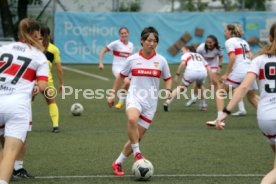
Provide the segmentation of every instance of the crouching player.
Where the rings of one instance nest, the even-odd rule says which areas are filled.
[[[202,100],[201,98],[200,108],[201,110],[205,110],[207,109],[207,105],[205,101],[204,95],[204,91],[202,85],[208,74],[210,83],[210,85],[212,81],[211,76],[211,70],[209,65],[208,67],[208,64],[200,54],[196,53],[195,54],[195,50],[193,46],[185,46],[182,50],[183,54],[181,58],[181,63],[178,68],[176,74],[175,78],[176,82],[178,82],[178,78],[180,75],[180,73],[186,65],[185,73],[184,71],[183,75],[182,80],[180,85],[175,89],[173,90],[171,98],[166,100],[164,104],[163,103],[164,111],[168,111],[168,108],[171,103],[176,96],[191,84],[194,82],[196,82],[197,89],[201,89],[201,94]]]

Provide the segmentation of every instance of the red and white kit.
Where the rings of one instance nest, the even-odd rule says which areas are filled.
[[[207,62],[208,64],[211,68],[212,73],[216,73],[218,69],[219,65],[219,57],[222,57],[223,55],[221,49],[214,48],[213,50],[207,50],[206,52],[205,47],[205,43],[202,43],[197,47],[196,52],[202,55]]]
[[[20,139],[24,142],[25,140],[26,134],[29,128],[29,125],[31,113],[31,105],[32,91],[34,86],[35,80],[48,80],[48,75],[49,71],[48,66],[48,62],[44,54],[36,48],[28,46],[26,43],[16,42],[9,45],[3,46],[0,49],[0,99],[1,103],[0,110],[0,124],[5,124],[5,131],[4,135],[14,137]]]
[[[250,49],[249,45],[246,41],[242,39],[237,37],[234,37],[229,39],[225,42],[226,49],[228,54],[229,55],[233,53],[235,54],[235,60],[234,64],[232,68],[232,72],[229,75],[225,84],[231,85],[234,89],[240,85],[244,78],[249,68],[251,61],[249,57]],[[257,89],[257,86],[255,82],[252,86],[252,89]]]
[[[114,56],[113,60],[112,69],[113,75],[117,78],[120,72],[123,68],[123,67],[126,62],[126,58],[130,56],[133,52],[134,48],[133,43],[132,44],[129,40],[127,44],[124,43],[120,40],[116,40],[107,45],[106,47],[108,50],[113,52],[113,56]]]
[[[185,62],[186,63],[186,67],[182,78],[182,82],[187,88],[192,82],[196,81],[200,84],[202,84],[206,78],[207,76],[207,71],[206,66],[207,68],[208,64],[202,56],[203,55],[201,55],[197,53],[187,52],[181,56],[181,62]]]
[[[147,129],[148,129],[151,123],[157,108],[158,96],[159,91],[160,77],[162,77],[165,81],[171,79],[171,75],[167,61],[164,57],[156,53],[152,57],[148,58],[144,57],[141,50],[140,52],[133,55],[128,58],[125,66],[120,74],[125,77],[132,73],[132,76],[130,86],[128,92],[126,103],[126,109],[134,107],[139,110],[141,114],[138,124]]]
[[[276,144],[276,57],[274,56],[262,55],[257,57],[253,60],[248,72],[252,72],[258,76],[259,80],[259,87],[260,95],[258,105],[257,114],[258,124],[261,130],[265,136],[269,139],[271,144]]]

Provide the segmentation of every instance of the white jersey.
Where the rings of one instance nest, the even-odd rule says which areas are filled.
[[[204,71],[205,72],[207,71],[206,68],[208,65],[208,64],[203,57],[203,56],[197,53],[187,52],[188,53],[184,53],[181,57],[181,62],[185,62],[186,63],[186,67],[185,72],[190,71],[200,72]]]
[[[128,93],[128,98],[134,98],[141,104],[149,108],[155,109],[157,105],[160,79],[161,76],[165,81],[171,79],[171,75],[167,61],[164,57],[156,53],[152,57],[148,58],[144,57],[141,50],[140,52],[133,55],[128,58],[126,64],[120,74],[126,77],[131,73],[132,74],[131,81]]]
[[[258,108],[257,113],[258,119],[272,120],[276,120],[276,57],[274,56],[260,55],[253,60],[248,71],[248,72],[252,72],[256,74],[257,75],[259,79],[259,83],[260,97],[258,104]]]
[[[197,46],[196,52],[202,55],[205,60],[206,60],[208,64],[211,68],[212,69],[217,69],[219,64],[219,58],[223,56],[221,49],[214,48],[213,50],[208,50],[206,51],[205,47],[205,43],[200,44],[198,47]]]
[[[228,54],[229,55],[233,53],[235,54],[235,61],[232,70],[232,72],[239,74],[243,74],[245,75],[250,65],[251,60],[250,60],[249,56],[250,48],[247,42],[244,40],[240,38],[236,37],[232,37],[225,42],[225,46]]]
[[[28,46],[27,44],[20,42],[16,42],[11,44],[0,47],[0,102],[1,100],[0,113],[16,112],[21,110],[30,112],[30,104],[32,96],[32,92],[34,85],[35,80],[48,80],[48,75],[49,71],[48,66],[48,62],[44,54],[36,48]]]
[[[113,57],[114,55],[113,61],[113,65],[124,65],[126,61],[126,58],[130,56],[132,53],[134,49],[133,42],[132,44],[129,40],[127,44],[124,43],[120,40],[116,40],[107,45],[106,47],[108,50],[113,52]]]

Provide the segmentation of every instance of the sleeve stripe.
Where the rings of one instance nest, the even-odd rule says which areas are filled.
[[[39,80],[43,80],[48,81],[48,76],[37,76],[37,78],[35,79]]]

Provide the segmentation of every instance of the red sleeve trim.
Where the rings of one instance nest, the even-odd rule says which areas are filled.
[[[229,54],[227,55],[235,54],[235,51],[231,51],[227,53]]]
[[[48,81],[48,76],[36,76],[38,77],[35,79],[40,80]]]
[[[258,74],[252,71],[250,71],[246,73],[251,73],[256,75],[257,78],[258,76]]]
[[[125,77],[129,77],[125,75],[120,72],[120,76]]]
[[[167,81],[171,79],[171,77],[164,79],[164,81]]]

